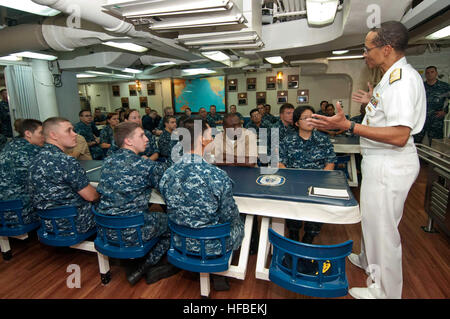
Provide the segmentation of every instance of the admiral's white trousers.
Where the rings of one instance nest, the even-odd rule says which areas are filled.
[[[363,150],[361,191],[360,196],[360,206],[362,217],[361,223],[362,229],[362,239],[360,260],[364,264],[369,265],[372,279],[382,289],[377,289],[380,295],[374,297],[396,299],[401,298],[403,281],[402,276],[402,254],[401,241],[398,226],[402,217],[405,200],[412,185],[418,176],[420,165],[417,153],[400,154],[391,150]]]

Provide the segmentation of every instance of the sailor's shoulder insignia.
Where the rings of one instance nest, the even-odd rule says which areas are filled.
[[[391,72],[389,80],[389,84],[391,84],[395,82],[396,81],[400,80],[402,76],[402,69],[400,68],[396,68],[398,69],[395,69]]]

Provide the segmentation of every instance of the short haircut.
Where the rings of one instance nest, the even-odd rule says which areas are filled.
[[[173,108],[169,106],[165,107],[164,106],[163,112],[165,115],[168,110],[172,110]]]
[[[328,101],[324,100],[320,102],[320,107],[323,103],[327,103],[328,105]]]
[[[294,110],[293,117],[293,123],[297,126],[296,124],[300,118],[303,112],[307,111],[305,110],[310,110],[313,114],[315,113],[314,108],[308,105],[303,105],[305,106],[299,106]]]
[[[133,112],[138,112],[139,115],[139,111],[136,109],[128,109],[125,111],[124,118],[125,119],[129,120],[127,119],[129,119],[129,115]]]
[[[397,21],[389,21],[381,23],[380,27],[376,27],[370,30],[373,32],[377,32],[377,36],[372,40],[375,45],[380,47],[386,45],[390,45],[395,51],[400,52],[405,52],[408,46],[409,37],[407,28],[401,23]]]
[[[14,123],[14,130],[20,134],[21,127],[22,121],[25,119],[19,118],[15,120]]]
[[[189,119],[190,119],[190,117],[184,114],[182,115],[181,115],[178,122],[178,126],[180,127],[184,127],[184,122]]]
[[[169,123],[170,119],[172,118],[176,120],[176,117],[172,115],[166,115],[165,117],[164,115],[163,122],[164,124]]]
[[[290,109],[295,109],[293,105],[289,103],[285,103],[280,107],[279,112],[280,114],[284,113],[285,110]]]
[[[38,120],[34,119],[25,119],[23,120],[22,120],[18,128],[18,132],[20,137],[24,137],[25,135],[25,131],[29,131],[33,134],[35,130],[42,126],[42,122]]]
[[[117,146],[121,148],[123,145],[125,138],[131,137],[136,129],[141,127],[140,126],[140,125],[136,123],[132,122],[122,122],[117,125],[114,129],[114,140]]]
[[[5,91],[7,90],[5,89],[1,89],[0,91],[0,95],[1,94]]]
[[[324,109],[326,109],[330,106],[334,109],[335,109],[334,105],[330,103],[328,104],[327,104],[326,108]]]
[[[435,69],[436,73],[437,71],[437,67],[435,66],[429,66],[427,67],[426,67],[425,71],[432,68]]]
[[[189,110],[191,111],[191,108],[187,107],[187,109],[186,107],[184,111]]]
[[[228,113],[224,115],[223,120],[223,124],[224,126],[226,122],[227,124],[227,121],[233,117],[238,117],[239,119],[239,116],[235,113]]]
[[[57,125],[64,122],[71,122],[67,119],[62,117],[50,117],[44,121],[42,125],[43,127],[43,133],[45,137],[48,137],[48,135],[51,129]]]
[[[195,142],[199,135],[199,132],[203,137],[203,134],[208,128],[207,124],[205,120],[195,119],[189,119],[184,122],[184,128],[188,130],[190,135],[191,140],[190,141],[191,150],[193,150],[195,145],[194,146]],[[195,123],[199,123],[197,122],[201,121],[201,132],[195,131],[194,126],[195,128]]]
[[[259,112],[258,108],[255,108],[251,110],[249,114],[250,114],[250,117],[254,112],[258,112],[259,114]],[[261,103],[260,105],[262,105]]]
[[[116,112],[111,112],[107,114],[107,120],[110,120],[112,117],[118,115],[116,116],[120,115]]]
[[[83,109],[85,110],[81,110],[79,113],[79,117],[80,116],[85,112],[93,113],[90,111],[92,110],[87,109]]]

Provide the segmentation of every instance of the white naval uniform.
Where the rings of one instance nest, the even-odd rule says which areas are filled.
[[[420,132],[424,124],[426,116],[426,95],[422,79],[416,70],[403,57],[391,66],[374,89],[372,98],[366,107],[366,113],[362,124],[374,127],[406,126],[412,129],[406,146],[400,147],[378,142],[361,137],[360,142],[363,157],[362,166],[362,179],[360,200],[362,233],[361,253],[359,257],[361,264],[366,268],[369,264],[372,280],[382,289],[368,289],[377,298],[401,298],[402,290],[402,253],[400,235],[398,231],[398,226],[402,217],[405,200],[411,187],[418,175],[420,164],[412,135]]]

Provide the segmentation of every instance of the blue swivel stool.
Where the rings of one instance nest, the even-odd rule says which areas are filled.
[[[269,229],[269,240],[273,247],[273,254],[271,264],[269,270],[269,279],[276,284],[288,290],[304,295],[316,297],[336,297],[345,296],[348,291],[348,283],[345,271],[345,258],[351,253],[353,241],[349,241],[335,245],[317,245],[307,244],[291,240],[276,233],[273,229]]]
[[[159,237],[155,237],[148,241],[144,241],[142,237],[142,233],[141,229],[144,224],[144,218],[143,214],[126,216],[115,216],[100,214],[92,207],[97,227],[97,236],[94,242],[96,250],[102,254],[112,258],[127,259],[144,257],[159,240]],[[131,244],[123,239],[122,233],[125,229],[128,231],[135,231],[137,235],[137,239],[136,244]]]
[[[33,223],[25,224],[23,220],[22,213],[23,205],[22,200],[18,199],[10,200],[0,201],[0,243],[2,255],[4,260],[10,260],[12,257],[12,252],[10,248],[9,241],[9,237],[14,237],[20,239],[26,239],[28,236],[28,232],[38,228],[40,225],[39,221]],[[18,218],[10,221],[6,219],[6,213],[14,213]]]
[[[40,218],[41,226],[37,231],[39,240],[42,243],[46,245],[58,247],[69,247],[81,250],[93,252],[97,253],[101,278],[101,282],[105,284],[109,282],[110,274],[110,270],[108,257],[103,255],[95,249],[93,241],[88,241],[87,239],[97,233],[95,228],[85,233],[78,233],[75,223],[75,218],[77,215],[77,208],[72,206],[63,206],[44,210],[43,210],[38,210],[37,212]],[[63,220],[67,221],[63,230],[62,227],[58,227],[57,222],[61,222]],[[47,223],[51,224],[51,229],[50,230]]]
[[[228,223],[200,228],[193,228],[177,225],[169,219],[169,227],[172,233],[171,238],[171,245],[167,254],[169,262],[178,268],[193,272],[200,272],[200,291],[202,297],[207,298],[210,292],[210,286],[209,273],[225,272],[229,267],[232,250],[226,250],[226,239],[230,237],[230,224]],[[221,246],[221,253],[217,255],[209,255],[206,251],[205,241],[220,240]],[[189,239],[197,239],[200,243],[200,252],[192,252],[187,250],[185,242]],[[176,246],[174,242],[174,235],[177,235],[181,242],[181,246]]]

